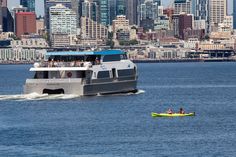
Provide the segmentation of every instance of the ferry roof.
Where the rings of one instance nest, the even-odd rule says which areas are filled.
[[[60,52],[49,52],[45,55],[48,56],[71,56],[76,55],[74,56],[83,55],[114,55],[121,54],[125,54],[125,52],[120,50],[105,50],[103,51],[90,51],[80,52],[76,51]]]

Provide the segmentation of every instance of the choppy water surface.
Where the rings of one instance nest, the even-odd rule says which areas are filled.
[[[56,157],[61,157],[116,156],[210,156],[235,156],[236,154],[236,83],[236,63],[171,63],[169,64],[138,64],[139,72],[139,92],[135,94],[125,94],[105,96],[89,97],[79,97],[75,95],[57,95],[53,96],[32,94],[26,95],[22,95],[24,80],[32,76],[28,71],[30,66],[26,65],[0,65],[0,156],[29,157],[35,156]],[[151,118],[151,112],[163,112],[170,107],[177,111],[181,106],[188,112],[194,111],[197,115],[194,117],[172,118]]]

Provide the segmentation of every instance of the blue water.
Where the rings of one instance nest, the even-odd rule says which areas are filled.
[[[138,64],[139,76],[139,93],[135,94],[89,97],[81,97],[70,95],[47,96],[31,95],[22,95],[24,80],[32,75],[28,72],[30,66],[26,65],[0,65],[0,157],[84,157],[103,156],[107,157],[114,156],[118,157],[129,156],[140,157],[157,156],[200,156],[210,156],[214,157],[219,156],[236,156],[236,63],[166,63],[164,64]],[[151,118],[151,112],[164,112],[170,107],[176,111],[182,106],[186,112],[196,112],[196,117],[170,118]]]

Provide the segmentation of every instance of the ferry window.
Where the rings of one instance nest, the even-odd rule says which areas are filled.
[[[99,71],[97,75],[97,78],[110,78],[110,74],[109,71]]]
[[[47,79],[48,77],[48,72],[46,71],[40,71],[42,72],[39,71],[35,73],[34,79]]]
[[[105,55],[107,56],[103,56],[103,62],[109,62],[116,61],[120,61],[121,59],[120,55]]]
[[[78,71],[76,72],[77,74],[77,78],[85,78],[85,71]]]
[[[51,71],[50,74],[50,78],[60,78],[60,74],[59,71]]]
[[[126,69],[124,70],[118,70],[118,75],[119,77],[126,76],[130,76],[135,75],[135,73],[134,69]]]

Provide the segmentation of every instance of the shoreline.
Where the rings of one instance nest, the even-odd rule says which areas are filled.
[[[180,63],[197,62],[236,62],[236,59],[230,58],[221,58],[201,59],[197,58],[199,59],[135,59],[130,61],[133,61],[135,63]],[[28,65],[36,63],[33,60],[32,62],[26,61],[21,61],[23,62],[19,61],[15,62],[11,61],[3,61],[5,62],[0,62],[0,65]]]
[[[195,62],[236,62],[236,59],[228,58],[220,58],[202,59],[196,58],[198,59],[149,59],[135,60],[131,60],[135,63],[180,63]]]

